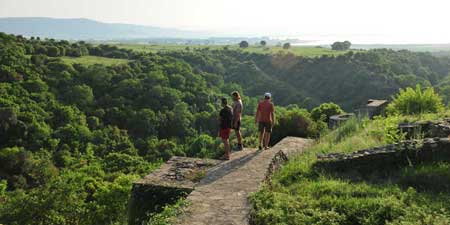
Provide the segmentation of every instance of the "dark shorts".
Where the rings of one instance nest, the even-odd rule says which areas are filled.
[[[264,131],[270,133],[272,132],[272,124],[269,122],[259,122],[258,124],[258,128],[259,132],[263,132]]]
[[[241,123],[240,119],[237,123],[237,127],[234,127],[234,122],[233,125],[233,129],[237,131],[241,130],[240,129]]]
[[[224,128],[220,129],[220,137],[224,140],[225,140],[229,139],[231,132],[231,128],[225,128],[223,129]]]

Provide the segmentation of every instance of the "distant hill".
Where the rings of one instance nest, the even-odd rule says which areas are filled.
[[[205,37],[205,34],[198,32],[186,31],[174,29],[146,26],[126,24],[104,23],[88,19],[61,19],[38,17],[17,17],[13,18],[0,18],[0,32],[28,36],[36,36],[60,39],[67,39],[86,40],[90,39],[99,40],[129,39],[146,38],[192,38]]]

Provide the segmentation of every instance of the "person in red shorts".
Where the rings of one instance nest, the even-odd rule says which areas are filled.
[[[231,156],[231,151],[230,147],[229,138],[231,133],[233,117],[232,108],[229,106],[226,98],[222,98],[221,103],[222,101],[222,107],[223,107],[220,112],[219,117],[220,127],[219,136],[222,140],[224,144],[225,155],[220,158],[224,160],[229,160]]]
[[[275,121],[274,110],[274,105],[271,101],[271,94],[269,93],[265,93],[264,100],[261,101],[258,105],[255,121],[258,125],[259,135],[259,150],[266,149],[270,148],[269,147],[269,143],[272,130]]]

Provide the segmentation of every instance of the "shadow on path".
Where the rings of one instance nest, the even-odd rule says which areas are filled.
[[[212,183],[217,180],[229,174],[238,169],[244,165],[255,157],[263,151],[255,151],[253,152],[248,154],[244,156],[221,163],[215,167],[209,170],[206,176],[201,181],[198,185],[206,185]]]

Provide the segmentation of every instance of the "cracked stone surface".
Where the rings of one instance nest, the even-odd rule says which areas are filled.
[[[195,188],[195,189],[187,198],[191,204],[186,208],[184,213],[177,218],[174,224],[183,225],[244,225],[248,224],[250,206],[248,201],[248,197],[250,193],[257,191],[260,185],[265,179],[273,160],[277,155],[282,154],[288,158],[296,153],[300,153],[313,141],[301,138],[288,137],[269,150],[259,151],[255,149],[247,149],[232,154],[231,160],[222,163],[211,169]]]

